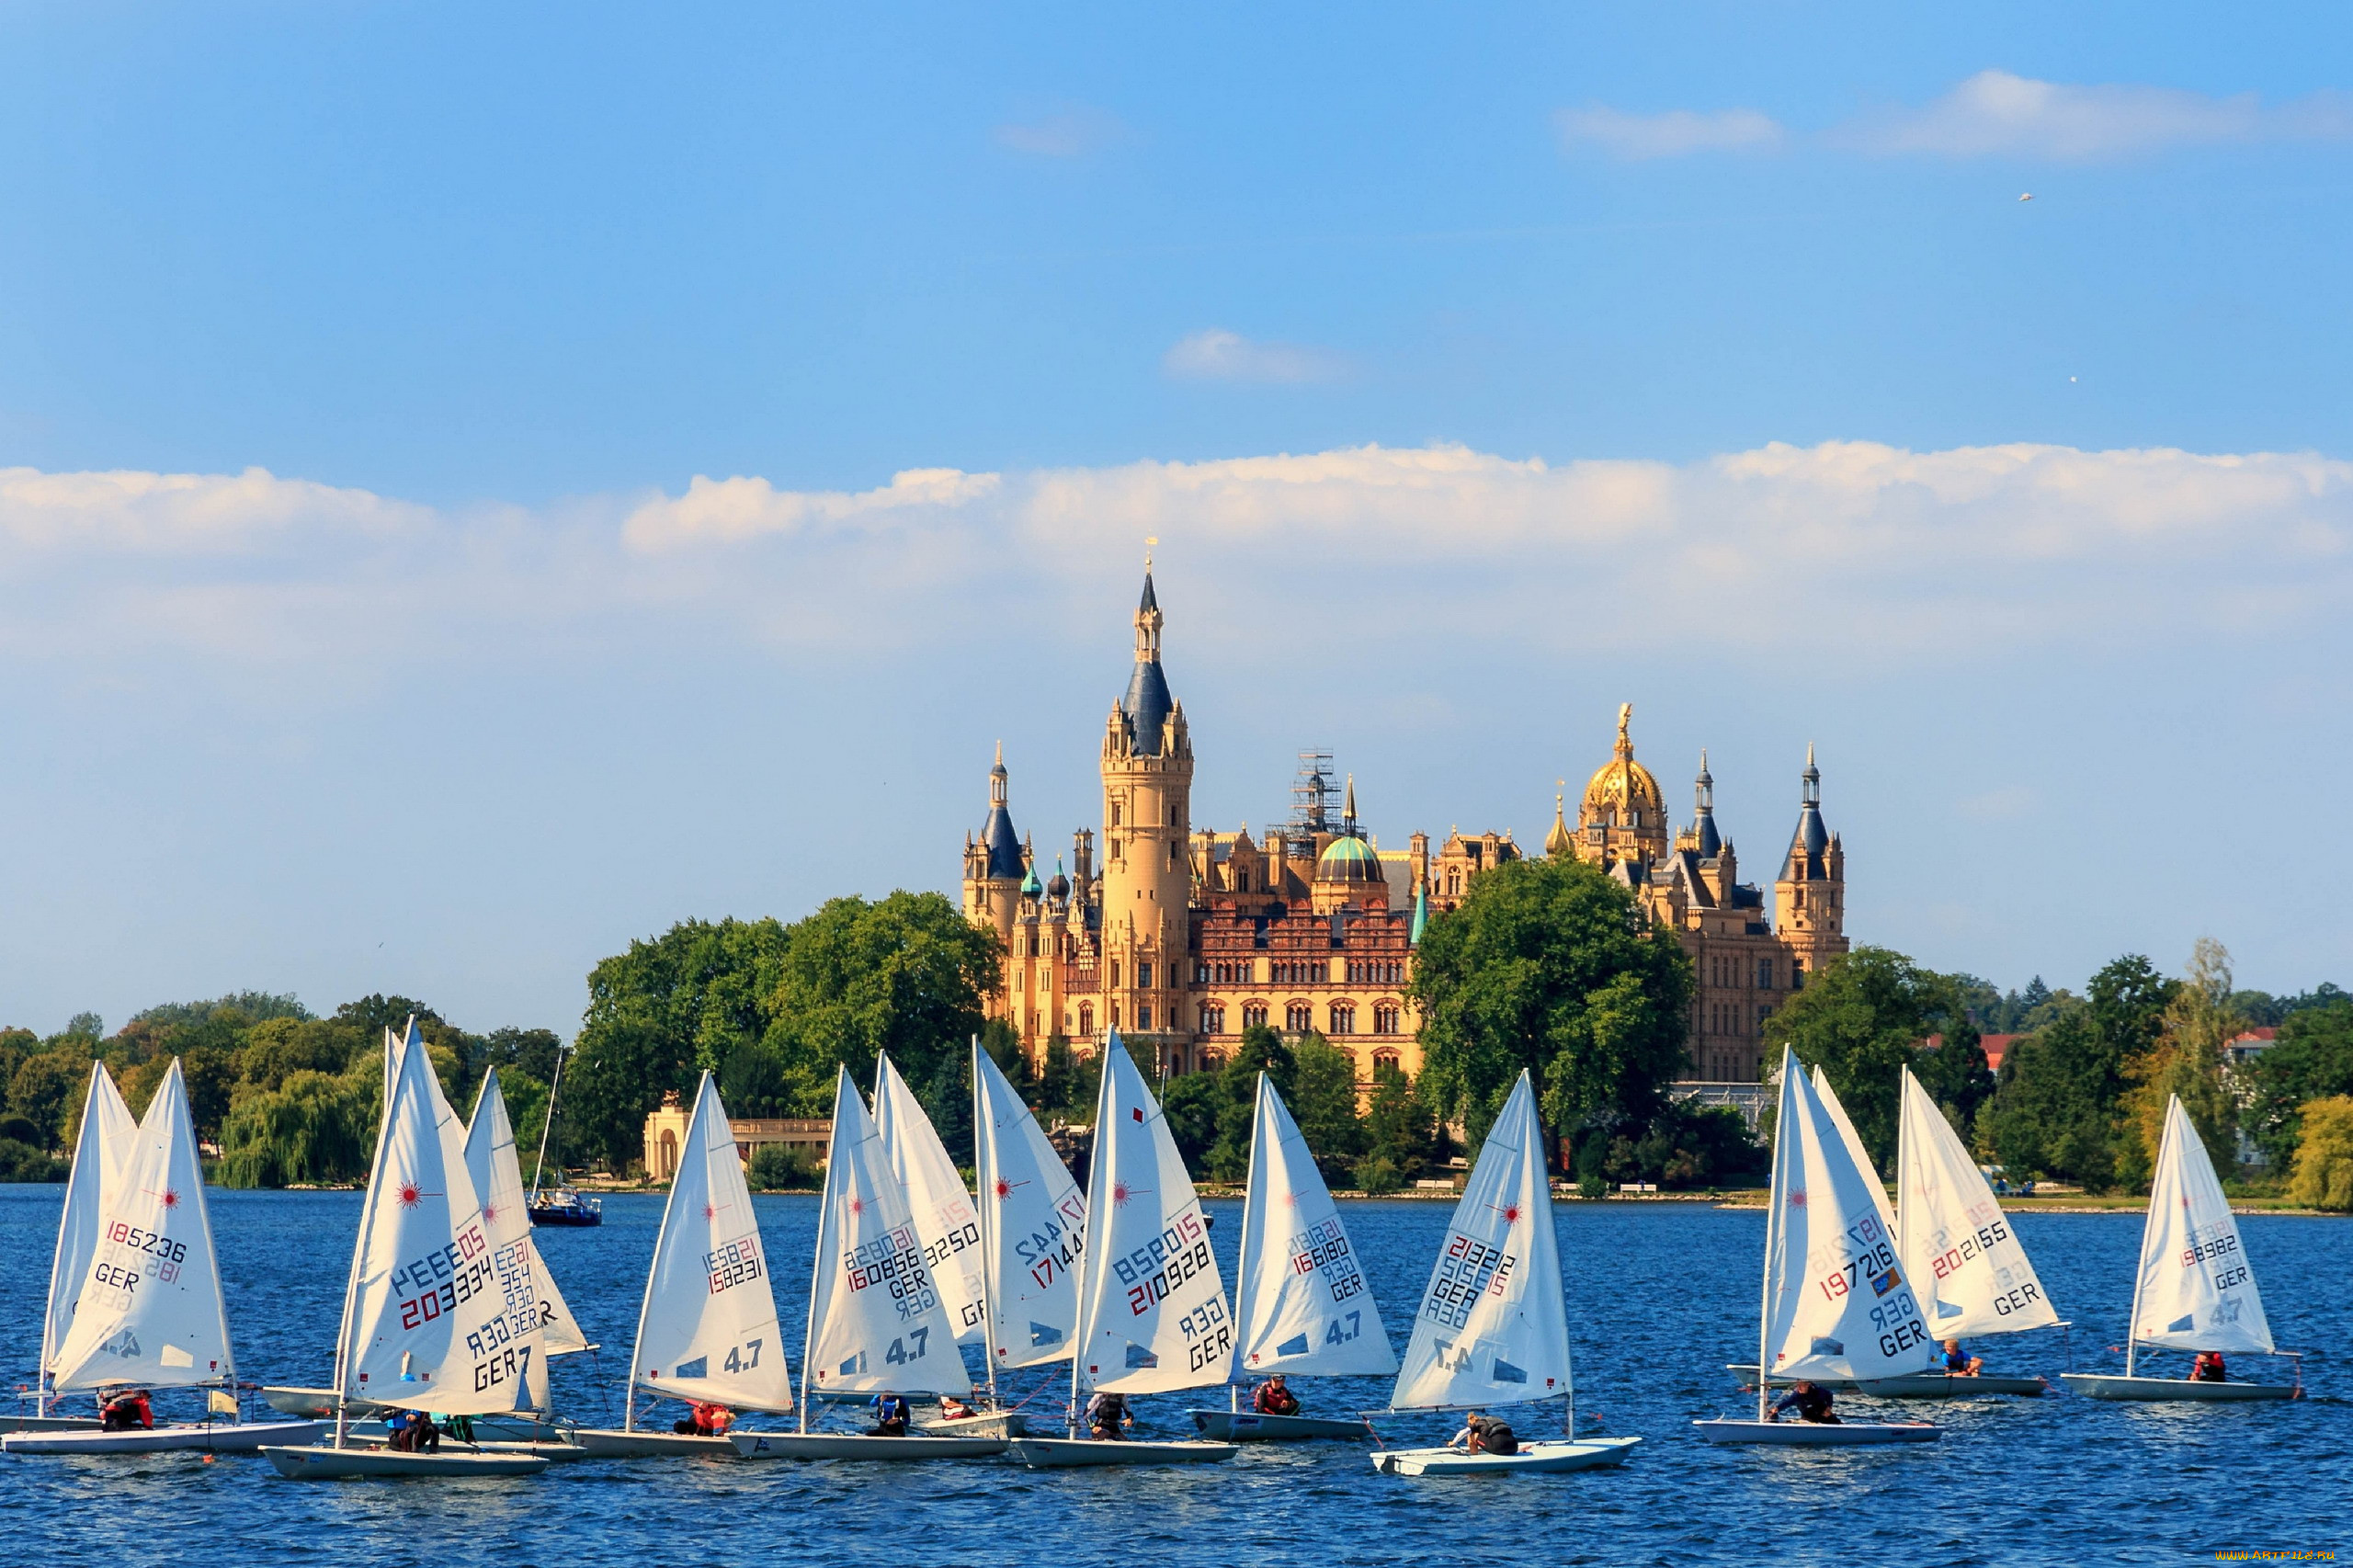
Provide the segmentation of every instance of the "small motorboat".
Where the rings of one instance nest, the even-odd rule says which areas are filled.
[[[587,1196],[570,1187],[556,1187],[535,1191],[528,1200],[528,1210],[532,1224],[543,1226],[585,1227],[601,1225],[601,1199]]]

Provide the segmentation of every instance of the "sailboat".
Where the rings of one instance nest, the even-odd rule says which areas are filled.
[[[622,1428],[578,1429],[573,1440],[599,1457],[640,1457],[689,1453],[733,1454],[729,1437],[641,1427],[637,1424],[638,1392],[723,1404],[733,1411],[791,1412],[794,1403],[767,1262],[734,1138],[711,1074],[703,1073],[650,1267],[629,1375]]]
[[[1222,1386],[1230,1375],[1235,1331],[1198,1197],[1155,1098],[1114,1031],[1104,1047],[1090,1172],[1088,1235],[1077,1259],[1078,1312],[1067,1438],[1018,1437],[1010,1444],[1009,1457],[1034,1467],[1216,1462],[1233,1458],[1239,1449],[1231,1442],[1101,1440],[1077,1437],[1088,1392],[1128,1394]]]
[[[2290,1400],[2302,1397],[2300,1360],[2296,1381],[2287,1384],[2137,1376],[2137,1350],[2143,1346],[2190,1351],[2288,1354],[2277,1351],[2246,1250],[2210,1157],[2177,1096],[2169,1099],[2138,1263],[2124,1375],[2063,1372],[2063,1381],[2076,1392],[2104,1400],[2234,1402]]]
[[[989,1398],[1006,1437],[1025,1436],[1027,1421],[1002,1407],[999,1373],[1069,1360],[1077,1338],[1079,1310],[1075,1271],[1086,1244],[1087,1206],[1066,1165],[1004,1074],[976,1039],[972,1042],[977,1176],[980,1197],[983,1351],[987,1360]]]
[[[564,1062],[577,1045],[559,1049],[544,1117],[542,1131],[529,1201],[529,1217],[532,1224],[565,1227],[590,1227],[602,1224],[601,1200],[563,1184],[561,1161],[557,1172],[557,1186],[544,1188],[541,1183]]]
[[[1904,1280],[1885,1213],[1885,1195],[1826,1085],[1810,1082],[1792,1052],[1784,1049],[1761,1290],[1757,1406],[1756,1419],[1722,1418],[1694,1421],[1700,1436],[1711,1442],[1797,1445],[1853,1445],[1935,1440],[1941,1430],[1927,1423],[1779,1422],[1768,1419],[1769,1385],[1776,1380],[1847,1380],[1865,1383],[1918,1369],[1930,1339],[1911,1285]]]
[[[67,1430],[96,1428],[97,1418],[53,1415],[51,1385],[57,1353],[69,1335],[78,1297],[97,1253],[106,1205],[119,1183],[123,1162],[137,1127],[103,1062],[94,1058],[62,1211],[47,1296],[34,1415],[0,1417],[0,1431]]]
[[[1563,1471],[1622,1465],[1639,1437],[1576,1438],[1573,1377],[1564,1299],[1542,1135],[1530,1076],[1523,1071],[1481,1149],[1427,1286],[1389,1408],[1397,1411],[1471,1410],[1562,1399],[1563,1437],[1520,1441],[1517,1452],[1473,1454],[1449,1448],[1379,1449],[1370,1456],[1376,1471],[1407,1476],[1524,1471]]]
[[[939,1287],[876,1127],[846,1069],[840,1069],[823,1194],[801,1370],[801,1428],[795,1433],[747,1432],[731,1436],[736,1451],[747,1458],[909,1460],[985,1456],[1003,1452],[1006,1440],[999,1436],[811,1432],[807,1427],[812,1401],[890,1392],[908,1396],[971,1393],[972,1385]]]
[[[1896,1241],[1899,1266],[1923,1310],[1929,1331],[1928,1368],[1865,1382],[1823,1377],[1808,1380],[1833,1390],[1859,1392],[1880,1398],[1939,1398],[2000,1395],[2039,1396],[2050,1391],[2042,1377],[1951,1374],[1938,1365],[1940,1341],[2063,1324],[1984,1177],[1931,1097],[1904,1067],[1902,1075],[1897,1210],[1888,1209],[1883,1187],[1872,1179],[1874,1208]],[[1859,1136],[1817,1064],[1811,1079],[1858,1168],[1870,1174],[1873,1168]],[[1755,1364],[1734,1363],[1729,1369],[1750,1381],[1757,1372]],[[1785,1387],[1795,1379],[1777,1372],[1772,1382]]]
[[[138,1430],[38,1431],[0,1437],[0,1448],[17,1454],[147,1453],[179,1449],[253,1453],[267,1443],[314,1441],[324,1430],[320,1421],[241,1423],[223,1301],[204,1197],[201,1166],[180,1062],[176,1058],[124,1150],[63,1341],[56,1349],[52,1375],[57,1392],[117,1388],[208,1388],[208,1420]]]
[[[1258,1078],[1237,1281],[1240,1370],[1250,1375],[1385,1376],[1399,1368],[1347,1231],[1308,1146],[1270,1079],[1263,1071]],[[1242,1441],[1354,1437],[1366,1435],[1366,1422],[1240,1410],[1237,1376],[1233,1409],[1189,1411],[1199,1432],[1211,1439]]]
[[[513,1411],[525,1401],[532,1365],[542,1354],[544,1338],[523,1249],[494,1246],[465,1159],[462,1127],[442,1093],[428,1053],[411,1024],[409,1035],[390,1064],[391,1078],[349,1275],[335,1365],[339,1407],[333,1445],[273,1446],[262,1449],[280,1474],[296,1479],[432,1475],[520,1475],[542,1471],[549,1461],[534,1454],[469,1451],[425,1453],[355,1445],[348,1426],[353,1404],[418,1409],[439,1415],[488,1415]]]

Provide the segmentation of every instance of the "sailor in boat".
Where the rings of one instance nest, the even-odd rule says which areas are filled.
[[[912,1411],[910,1403],[903,1394],[887,1392],[877,1396],[872,1403],[877,1424],[867,1435],[872,1437],[904,1437],[907,1435]]]
[[[938,1398],[942,1417],[949,1421],[963,1420],[978,1414],[974,1407],[952,1394],[943,1394]]]
[[[1466,1426],[1449,1440],[1448,1447],[1460,1449],[1468,1454],[1487,1454],[1508,1455],[1519,1451],[1516,1434],[1506,1421],[1473,1412],[1466,1419]]]
[[[153,1430],[154,1424],[151,1395],[148,1390],[133,1388],[126,1390],[106,1403],[101,1410],[101,1429],[109,1431]]]
[[[2200,1351],[2195,1358],[2190,1376],[2192,1381],[2222,1382],[2229,1381],[2223,1356],[2218,1351]]]
[[[1124,1395],[1114,1392],[1097,1391],[1089,1402],[1086,1414],[1090,1436],[1097,1441],[1121,1441],[1126,1436],[1125,1428],[1134,1426],[1134,1418],[1126,1406]]]
[[[1284,1374],[1274,1373],[1257,1386],[1253,1394],[1252,1408],[1259,1414],[1288,1416],[1300,1415],[1302,1407],[1298,1396],[1287,1388]]]
[[[1842,1424],[1833,1409],[1834,1399],[1830,1391],[1809,1381],[1801,1380],[1770,1409],[1768,1421],[1778,1422],[1784,1410],[1795,1409],[1801,1421],[1814,1424]]]
[[[732,1410],[722,1403],[689,1401],[689,1417],[674,1423],[674,1432],[680,1436],[724,1437],[732,1426],[733,1415]]]
[[[1945,1372],[1949,1376],[1976,1377],[1982,1373],[1983,1358],[1965,1353],[1957,1338],[1948,1338],[1943,1343]]]
[[[390,1446],[397,1450],[414,1453],[437,1453],[442,1430],[427,1413],[421,1411],[397,1412],[387,1423],[390,1435]]]

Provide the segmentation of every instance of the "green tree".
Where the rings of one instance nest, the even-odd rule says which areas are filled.
[[[762,1144],[752,1155],[747,1171],[747,1181],[754,1190],[766,1192],[809,1189],[819,1185],[815,1166],[796,1149],[779,1143]]]
[[[1646,926],[1628,890],[1582,861],[1548,859],[1508,862],[1475,879],[1461,906],[1431,920],[1422,942],[1412,988],[1422,1008],[1425,1064],[1419,1085],[1432,1107],[1480,1141],[1523,1069],[1532,1074],[1545,1119],[1557,1128],[1597,1131],[1647,1124],[1665,1105],[1665,1088],[1685,1063],[1685,1040],[1693,984],[1690,963],[1671,932]]]
[[[2285,1013],[2277,1040],[2245,1070],[2251,1097],[2244,1121],[2251,1137],[2278,1168],[2285,1169],[2292,1160],[2302,1134],[2302,1114],[2306,1103],[2320,1098],[2353,1095],[2353,1002],[2342,1002]]]
[[[1357,1070],[1352,1055],[1330,1044],[1322,1035],[1311,1032],[1301,1037],[1293,1048],[1293,1080],[1288,1098],[1294,1119],[1327,1184],[1346,1185],[1352,1166],[1365,1151],[1365,1134],[1357,1108]]]
[[[2316,1209],[2353,1211],[2353,1096],[2334,1096],[2308,1101],[2302,1108],[2302,1135],[2295,1154],[2289,1193],[2294,1201]]]
[[[1237,1179],[1225,1172],[1232,1167],[1212,1167],[1212,1156],[1219,1147],[1220,1123],[1228,1108],[1228,1091],[1219,1073],[1195,1073],[1177,1076],[1165,1085],[1159,1096],[1165,1126],[1189,1173],[1216,1175],[1219,1179]]]
[[[1375,1195],[1427,1176],[1438,1169],[1444,1154],[1435,1118],[1415,1087],[1399,1068],[1386,1062],[1375,1062],[1372,1089],[1362,1122],[1365,1151],[1354,1172],[1357,1187]]]
[[[1820,1066],[1873,1159],[1883,1164],[1894,1153],[1899,1124],[1900,1069],[1916,1063],[1927,1036],[1941,1033],[1945,1050],[1962,1053],[1941,1075],[1972,1089],[1984,1063],[1975,1028],[1966,1017],[1960,988],[1951,978],[1920,967],[1904,955],[1882,948],[1862,947],[1838,956],[1807,977],[1807,984],[1770,1016],[1766,1037],[1775,1057],[1787,1045],[1807,1068]]]
[[[92,1058],[84,1037],[64,1037],[65,1042],[27,1057],[17,1068],[9,1084],[8,1103],[11,1113],[30,1124],[39,1133],[40,1148],[52,1151],[63,1145],[72,1128],[78,1128],[80,1112],[86,1091]]]
[[[249,1088],[234,1101],[222,1131],[224,1180],[232,1187],[275,1187],[299,1184],[354,1183],[367,1178],[383,1100],[381,1061],[372,1053],[358,1056],[340,1074],[298,1069],[272,1090]]]
[[[2145,1186],[2153,1175],[2169,1099],[2178,1097],[2211,1157],[2223,1171],[2234,1168],[2237,1162],[2237,1104],[2225,1077],[2224,1044],[2248,1026],[2231,1002],[2234,988],[2229,954],[2220,942],[2202,937],[2195,943],[2188,977],[2176,987],[2161,1017],[2161,1030],[2153,1047],[2128,1063],[2127,1074],[2135,1085],[2126,1096],[2126,1108],[2138,1140],[2128,1142],[2121,1171],[2134,1187]]]

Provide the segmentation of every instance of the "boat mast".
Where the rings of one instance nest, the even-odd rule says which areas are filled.
[[[1086,1290],[1086,1260],[1097,1239],[1096,1222],[1107,1129],[1107,1102],[1114,1091],[1108,1065],[1108,1034],[1098,1051],[1099,1073],[1097,1113],[1088,1164],[1087,1226],[1074,1278],[1078,1311],[1078,1339],[1073,1349],[1072,1393],[1068,1409],[1067,1435],[1074,1441],[1081,1415],[1079,1403],[1081,1369],[1094,1327]]]
[[[540,1195],[545,1155],[551,1131],[553,1110],[566,1055],[577,1049],[576,1044],[569,1047],[559,1047],[557,1062],[551,1085],[541,1140],[536,1160],[530,1200],[535,1204]]]
[[[821,1215],[813,1262],[812,1282],[809,1293],[799,1405],[799,1432],[807,1433],[810,1406],[810,1375],[819,1309],[819,1290],[824,1276],[824,1264],[834,1226],[835,1184],[842,1168],[839,1145],[843,1121],[839,1085],[847,1081],[846,1069],[837,1078],[836,1104],[829,1134],[825,1181],[821,1193]],[[857,1093],[853,1084],[848,1092]]]
[[[2156,1183],[2153,1180],[2151,1205],[2145,1216],[2143,1243],[2136,1256],[2134,1288],[2131,1313],[2127,1327],[2127,1379],[2135,1375],[2138,1323],[2150,1230],[2158,1222],[2154,1197]],[[2176,1157],[2174,1122],[2168,1116],[2162,1142],[2155,1174],[2160,1176],[2165,1173],[2168,1157]]]
[[[1786,1047],[1782,1073],[1784,1080],[1775,1131],[1773,1165],[1768,1186],[1768,1224],[1760,1284],[1759,1342],[1757,1374],[1757,1420],[1761,1423],[1768,1419],[1768,1343],[1773,1258],[1780,1218],[1781,1188],[1788,1138],[1787,1119],[1791,1090],[1789,1080],[1795,1061]]]
[[[1248,1171],[1250,1182],[1245,1190],[1237,1262],[1234,1322],[1239,1332],[1249,1323],[1250,1297],[1255,1294],[1256,1278],[1248,1267],[1252,1258],[1253,1220],[1259,1193],[1261,1168],[1260,1131],[1266,1124],[1265,1108],[1268,1086],[1267,1075],[1263,1068],[1258,1074],[1254,1108],[1252,1153]],[[1231,1370],[1227,1378],[1230,1398],[1230,1413],[1239,1414],[1240,1379]]]
[[[991,1409],[1001,1409],[997,1372],[997,1354],[994,1330],[994,1302],[989,1298],[987,1285],[995,1259],[995,1227],[992,1221],[995,1177],[990,1153],[994,1141],[983,1136],[981,1054],[980,1036],[976,1033],[971,1037],[973,1128],[975,1142],[975,1167],[983,1276],[983,1309],[984,1354],[989,1381],[989,1401]]]

